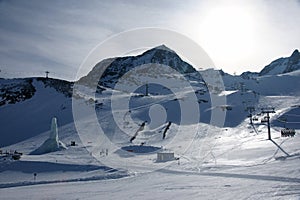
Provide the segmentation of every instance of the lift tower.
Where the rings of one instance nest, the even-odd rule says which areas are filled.
[[[263,114],[267,114],[267,118],[268,132],[268,139],[271,140],[271,136],[270,121],[270,115],[268,114],[273,113],[275,113],[275,108],[262,108],[262,112]]]

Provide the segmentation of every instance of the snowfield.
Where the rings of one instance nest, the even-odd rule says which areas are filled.
[[[72,99],[51,87],[45,87],[44,83],[34,78],[32,84],[37,89],[32,98],[13,104],[0,105],[1,128],[0,183],[0,199],[174,199],[300,199],[300,70],[286,74],[266,76],[245,80],[240,77],[227,75],[223,76],[225,91],[216,92],[218,87],[211,93],[205,90],[203,82],[191,81],[191,87],[182,87],[172,91],[153,84],[147,85],[150,94],[142,95],[145,88],[141,87],[134,91],[128,92],[108,88],[96,94],[85,86],[79,86]],[[65,149],[39,155],[29,154],[38,148],[49,138],[51,117],[57,117],[59,141],[67,145]],[[270,114],[272,140],[268,140],[268,131],[264,116],[260,109],[265,107],[274,107],[276,112]],[[157,163],[157,152],[165,152],[174,153],[175,160]],[[225,115],[224,126],[216,126],[211,120],[214,110]],[[199,120],[189,118],[185,122],[177,115],[191,117],[184,114],[196,112],[190,108],[196,104],[200,114]],[[283,126],[297,130],[294,137],[281,137]],[[24,153],[19,160],[10,159],[14,151]],[[251,113],[253,124],[249,120],[249,107],[256,109]],[[183,104],[187,110],[179,110]],[[77,105],[77,116],[73,111]],[[17,135],[19,131],[23,132],[22,136]],[[193,97],[198,101],[192,102]],[[213,98],[214,102],[208,98]],[[225,97],[225,102],[221,101]]]
[[[258,135],[245,124],[237,128],[231,129],[211,128],[205,124],[203,128],[215,132],[209,137],[205,138],[205,146],[198,146],[202,139],[195,139],[188,152],[180,157],[180,163],[173,161],[163,168],[150,172],[122,174],[119,172],[103,173],[106,169],[102,169],[99,165],[79,165],[74,163],[82,163],[90,159],[91,164],[93,159],[85,152],[81,152],[82,157],[78,155],[82,150],[78,150],[76,162],[72,158],[72,152],[64,152],[63,155],[50,154],[41,158],[33,158],[37,161],[28,161],[34,159],[27,156],[20,161],[12,163],[11,171],[1,171],[1,198],[6,199],[124,199],[153,199],[157,198],[164,199],[248,199],[299,199],[300,191],[300,173],[299,164],[300,154],[299,135],[293,138],[280,138],[279,133],[273,130],[273,142],[266,140],[266,134],[265,127]],[[32,176],[33,171],[38,173],[36,182]],[[55,164],[54,157],[61,163],[73,163],[71,164]],[[20,162],[19,169],[15,166]]]

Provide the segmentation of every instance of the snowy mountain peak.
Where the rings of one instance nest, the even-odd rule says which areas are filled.
[[[291,62],[292,63],[294,63],[299,62],[300,58],[300,54],[297,48],[292,54],[289,59]]]
[[[78,82],[93,87],[99,83],[100,85],[113,88],[118,79],[136,67],[146,64],[159,64],[169,66],[177,71],[182,74],[186,74],[196,72],[196,70],[190,65],[181,59],[176,53],[176,52],[164,45],[161,45],[146,51],[140,55],[136,56],[120,57],[108,59],[101,61],[89,72],[87,76],[83,77]],[[99,78],[100,75],[102,75],[100,81]]]
[[[280,58],[270,63],[270,64],[263,68],[259,74],[259,76],[270,75],[274,75],[287,73],[295,71],[300,69],[300,54],[297,48],[292,54],[290,57]]]
[[[175,53],[173,50],[166,46],[167,45],[161,44],[163,45],[160,45],[152,49],[153,50],[158,49],[159,50],[163,50],[173,52]]]
[[[300,56],[299,50],[297,49],[296,48],[292,54],[292,56],[296,55]]]

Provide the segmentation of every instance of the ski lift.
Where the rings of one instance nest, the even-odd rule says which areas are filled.
[[[269,119],[263,118],[261,119],[261,123],[265,123],[269,121],[267,120]]]
[[[282,129],[281,132],[281,137],[294,137],[296,132],[295,133],[295,129],[285,128],[286,129]]]
[[[12,157],[13,160],[19,160],[21,157],[21,155],[19,154],[13,154]]]
[[[226,109],[228,110],[232,110],[232,107],[231,106],[227,106]]]
[[[12,154],[11,152],[11,158],[14,160],[19,160],[23,154],[24,153],[21,153],[15,150]]]

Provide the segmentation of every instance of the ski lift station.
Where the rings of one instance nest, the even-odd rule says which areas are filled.
[[[157,155],[157,162],[165,162],[175,160],[174,152],[158,152]]]

